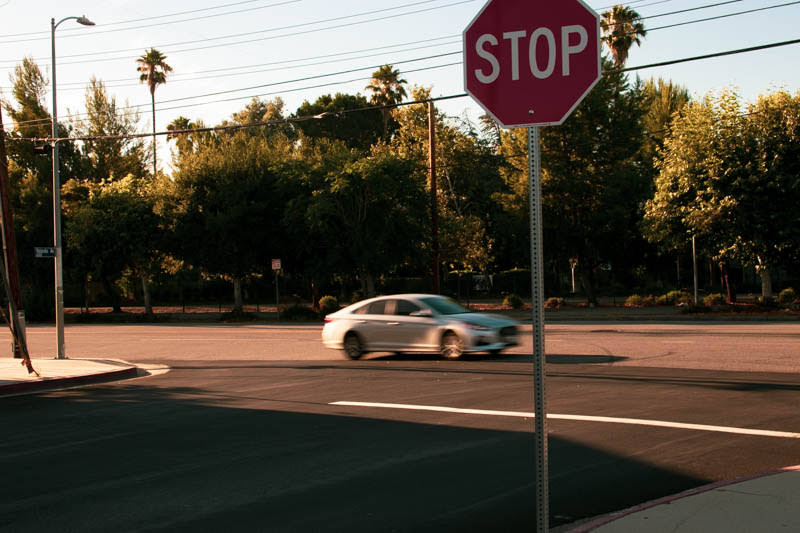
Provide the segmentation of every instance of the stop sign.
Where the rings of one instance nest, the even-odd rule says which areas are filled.
[[[465,90],[499,123],[506,128],[540,125],[558,125],[564,121],[601,77],[599,16],[581,0],[489,0],[463,32]]]

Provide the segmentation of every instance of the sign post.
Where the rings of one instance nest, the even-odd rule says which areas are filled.
[[[276,309],[278,321],[280,321],[279,296],[279,289],[278,282],[279,274],[281,267],[281,259],[277,258],[271,260],[271,267],[275,274],[275,280],[276,302]]]
[[[504,128],[528,127],[532,314],[532,332],[534,369],[534,415],[536,447],[537,532],[548,532],[549,506],[547,419],[545,383],[544,318],[543,301],[540,125],[561,125],[600,79],[600,28],[598,15],[581,0],[488,0],[463,33],[465,89],[489,115]]]

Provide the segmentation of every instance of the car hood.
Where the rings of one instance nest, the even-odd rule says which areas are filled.
[[[463,314],[449,315],[443,315],[442,318],[449,321],[460,322],[464,322],[490,328],[503,327],[508,326],[517,325],[516,321],[497,315],[493,315],[482,313],[461,313]]]

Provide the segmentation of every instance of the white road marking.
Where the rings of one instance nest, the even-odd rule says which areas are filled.
[[[579,415],[557,414],[548,414],[547,419],[553,419],[610,423],[651,426],[748,435],[800,439],[800,433],[732,427],[642,419]],[[397,409],[443,412],[480,415],[533,418],[535,413],[529,412],[471,409],[437,406],[385,403],[342,401],[336,401],[328,405]]]

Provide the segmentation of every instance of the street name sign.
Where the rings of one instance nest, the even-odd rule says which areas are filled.
[[[56,258],[56,251],[55,247],[35,247],[34,250],[36,258]]]

